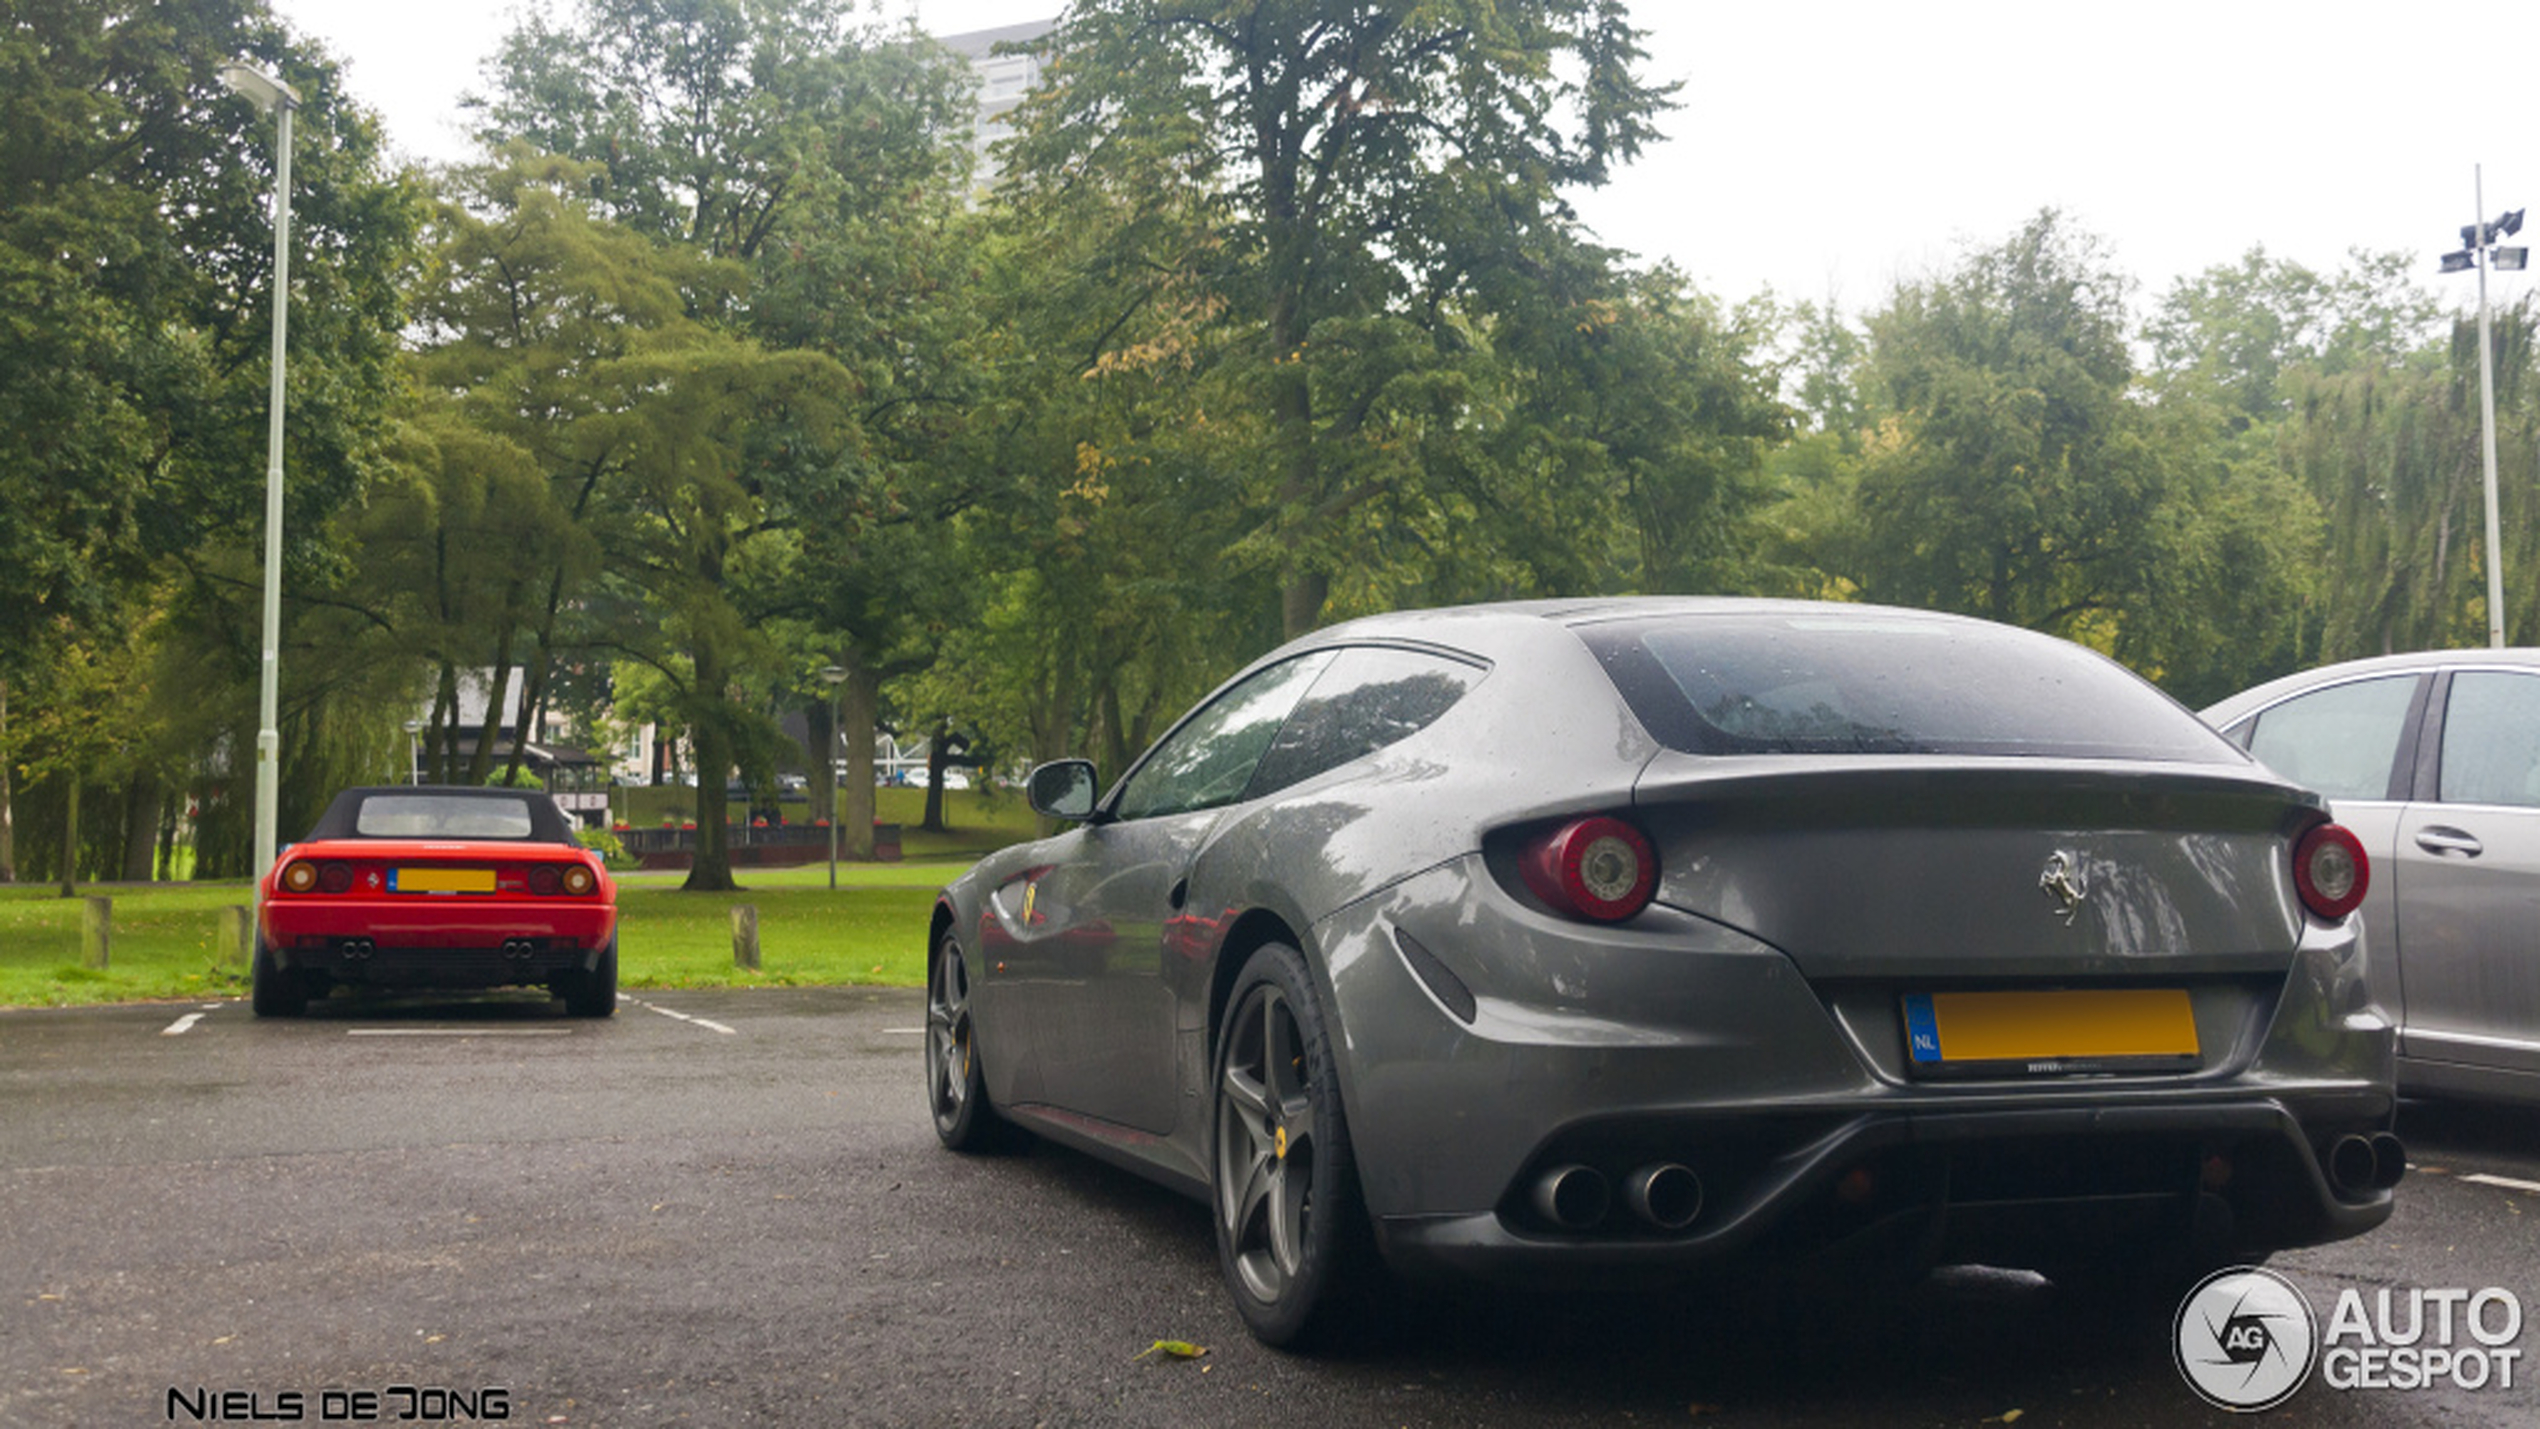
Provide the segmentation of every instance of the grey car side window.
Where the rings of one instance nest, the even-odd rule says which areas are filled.
[[[1259,764],[1244,798],[1260,798],[1407,738],[1443,715],[1484,675],[1481,667],[1424,652],[1372,646],[1346,648],[1291,715]]]
[[[2249,750],[2254,757],[2288,779],[2335,799],[2388,799],[2390,779],[2419,676],[2410,674],[2350,682],[2305,694],[2267,709],[2258,719]]]
[[[1229,804],[1242,797],[1256,768],[1293,709],[1333,658],[1331,651],[1317,651],[1259,671],[1193,715],[1156,747],[1128,780],[1113,809],[1113,817],[1126,820],[1186,812]]]
[[[2443,734],[2439,797],[2443,803],[2540,807],[2540,677],[2500,672],[2466,671],[2453,676]]]

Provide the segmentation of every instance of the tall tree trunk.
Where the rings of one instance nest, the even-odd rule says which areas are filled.
[[[156,777],[142,776],[127,788],[125,802],[125,846],[120,878],[129,882],[147,882],[153,879],[153,857],[160,820],[162,788]]]
[[[946,832],[943,809],[944,801],[944,772],[947,766],[951,733],[948,721],[939,720],[929,735],[928,780],[921,824],[922,829],[933,832]]]
[[[8,685],[6,679],[0,679],[0,883],[16,883],[15,846],[12,808],[13,792],[7,738],[7,705]]]
[[[176,863],[175,855],[182,818],[183,799],[161,800],[154,875],[157,881],[173,881]]]
[[[70,770],[65,773],[65,810],[61,873],[59,889],[61,898],[75,897],[76,887],[81,780],[78,770]]]
[[[526,666],[521,719],[513,740],[513,749],[505,765],[504,782],[508,785],[517,784],[532,739],[543,735],[543,711],[547,690],[550,661],[543,645]]]
[[[841,856],[870,861],[874,854],[875,784],[874,745],[878,716],[879,674],[859,650],[849,650],[843,661],[849,673],[842,685],[841,736],[844,742],[846,770],[839,822]]]
[[[487,691],[487,707],[464,783],[472,786],[484,786],[492,770],[494,749],[503,725],[503,713],[508,701],[512,671],[512,632],[507,624],[499,641]],[[521,736],[515,732],[515,746]]]
[[[428,782],[445,785],[452,783],[456,766],[456,743],[459,718],[456,668],[449,660],[442,660],[439,669],[439,676],[431,718],[431,740],[427,747],[433,750]]]
[[[738,889],[730,866],[726,789],[733,767],[731,740],[719,707],[726,697],[726,675],[718,650],[711,639],[699,639],[693,654],[695,685],[688,694],[692,708],[690,729],[695,757],[697,845],[692,868],[682,886],[684,891],[732,891]]]

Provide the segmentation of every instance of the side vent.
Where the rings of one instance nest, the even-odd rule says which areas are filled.
[[[1469,1025],[1476,1020],[1477,1004],[1474,994],[1436,955],[1405,930],[1396,927],[1393,934],[1405,961],[1428,990],[1459,1020]]]

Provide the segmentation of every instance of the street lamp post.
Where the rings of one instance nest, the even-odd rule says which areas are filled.
[[[283,501],[283,460],[292,116],[301,99],[290,86],[246,64],[230,64],[218,72],[224,84],[277,118],[275,189],[273,199],[274,259],[262,636],[255,823],[255,870],[259,876],[274,860],[278,822],[278,660]]]
[[[418,736],[422,726],[422,720],[411,718],[404,722],[404,728],[409,736],[410,762],[410,786],[419,786],[419,757]]]
[[[849,673],[844,667],[833,665],[822,668],[819,676],[829,686],[831,698],[832,729],[822,754],[829,774],[827,820],[829,826],[828,853],[829,887],[833,893],[836,889],[839,829],[837,762],[838,758],[838,726],[842,719],[839,697],[840,686]]]
[[[2499,239],[2519,232],[2524,211],[2513,209],[2492,222],[2481,220],[2460,230],[2464,249],[2442,256],[2441,270],[2447,273],[2475,269],[2478,275],[2479,359],[2480,363],[2488,622],[2490,648],[2504,648],[2505,625],[2490,322],[2486,279],[2490,265],[2512,272],[2526,267],[2528,248],[2498,246]],[[2474,165],[2474,198],[2477,214],[2484,214],[2482,169]]]

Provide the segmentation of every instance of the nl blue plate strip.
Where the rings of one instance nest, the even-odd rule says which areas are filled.
[[[1931,997],[1924,994],[1911,994],[1903,999],[1911,1060],[1917,1063],[1936,1063],[1943,1060],[1936,1018]]]

